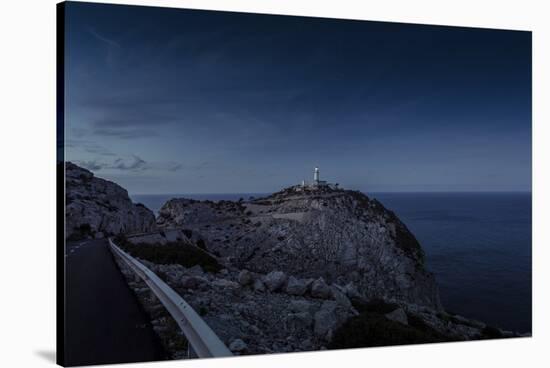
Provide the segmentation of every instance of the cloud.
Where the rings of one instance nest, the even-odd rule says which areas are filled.
[[[91,171],[99,171],[105,167],[105,164],[100,163],[94,160],[90,161],[75,161],[78,165],[82,167]]]
[[[122,139],[131,139],[147,137],[155,136],[158,134],[155,132],[147,129],[143,129],[121,128],[113,127],[115,128],[98,128],[93,130],[93,134],[98,136],[119,138]]]
[[[120,43],[99,33],[93,28],[89,27],[88,31],[94,38],[102,43],[106,48],[105,62],[110,68],[114,67],[116,62],[119,57],[121,49],[122,49]]]
[[[88,32],[98,40],[106,44],[111,47],[113,47],[120,48],[121,47],[119,43],[114,40],[104,36],[98,33],[94,28],[90,27],[89,29],[88,27]]]
[[[114,153],[101,145],[89,140],[76,139],[72,139],[64,142],[64,147],[69,148],[75,148],[95,155],[106,156],[115,156],[115,153]]]
[[[172,171],[177,171],[181,169],[182,168],[182,164],[175,164],[167,170]]]
[[[115,169],[127,171],[127,170],[134,171],[144,170],[148,168],[147,162],[136,155],[133,155],[131,160],[129,161],[119,158],[113,162],[112,168]]]
[[[124,157],[118,157],[111,162],[107,162],[96,158],[88,160],[72,160],[77,164],[91,171],[109,170],[130,172],[153,171],[163,171],[174,172],[186,168],[196,167],[194,166],[186,166],[181,163],[172,161],[163,161],[151,162],[147,161],[135,154]]]
[[[151,127],[155,127],[180,121],[178,115],[163,111],[157,111],[153,108],[146,106],[144,107],[137,103],[132,106],[120,106],[116,108],[103,108],[103,113],[109,116],[91,121],[91,134],[103,137],[110,137],[124,139],[132,139],[157,136],[159,132]],[[158,107],[156,110],[162,110]]]

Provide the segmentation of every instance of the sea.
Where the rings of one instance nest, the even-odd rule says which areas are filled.
[[[435,274],[444,308],[449,312],[480,320],[490,325],[520,332],[531,332],[532,306],[532,193],[439,193],[424,193],[368,193],[369,198],[376,198],[387,208],[394,211],[416,237],[424,250],[427,268]],[[213,194],[131,195],[133,201],[142,203],[156,213],[168,199],[182,197],[203,200],[236,200],[263,197],[263,193]]]

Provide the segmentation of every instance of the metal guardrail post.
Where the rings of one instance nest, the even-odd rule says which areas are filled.
[[[112,252],[120,258],[144,281],[165,307],[177,323],[185,335],[193,350],[199,358],[233,356],[231,352],[207,324],[186,301],[163,281],[153,272],[141,263],[121,249],[109,237],[109,242]]]

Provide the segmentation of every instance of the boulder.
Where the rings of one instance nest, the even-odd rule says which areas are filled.
[[[453,315],[452,318],[456,324],[457,323],[467,325],[478,328],[479,329],[484,329],[486,326],[486,324],[482,322],[475,320],[468,319],[462,316],[458,315]]]
[[[311,287],[313,283],[316,280],[313,278],[307,278],[309,279],[304,279],[304,283],[306,284],[306,292],[311,290]]]
[[[344,286],[343,291],[346,295],[347,297],[351,299],[356,298],[360,298],[361,296],[357,288],[353,282],[350,282]]]
[[[187,274],[188,273],[195,276],[203,276],[204,274],[204,272],[201,266],[199,265],[195,265],[187,270]]]
[[[310,293],[312,297],[323,299],[327,299],[331,297],[331,290],[329,286],[327,285],[322,277],[320,277],[312,283]]]
[[[337,312],[337,303],[334,301],[324,301],[320,309],[315,313],[314,320],[314,331],[315,335],[319,338],[328,340],[332,334],[334,330],[338,327],[339,323]]]
[[[304,294],[307,290],[307,286],[304,280],[298,279],[293,276],[289,276],[285,291],[287,294],[300,296]]]
[[[282,288],[287,280],[287,277],[285,273],[281,271],[273,271],[265,275],[263,282],[270,291],[276,291]]]
[[[265,284],[260,279],[256,279],[254,282],[253,287],[254,290],[260,292],[265,292],[266,290]]]
[[[350,301],[344,292],[339,288],[333,285],[330,289],[331,289],[331,293],[332,297],[337,303],[339,305],[345,308],[351,308],[352,306],[351,302]]]
[[[406,314],[403,308],[397,308],[397,309],[389,313],[385,314],[385,317],[390,320],[401,323],[407,325],[408,325],[408,319]]]
[[[306,300],[291,300],[289,303],[289,309],[293,312],[301,313],[302,312],[306,312],[310,313],[315,307],[315,304],[312,303]]]
[[[165,274],[166,280],[168,284],[177,285],[181,283],[182,276],[182,272],[174,270],[168,270],[170,271],[165,271]]]
[[[308,312],[300,312],[298,313],[289,313],[286,317],[284,321],[285,330],[290,334],[294,335],[298,333],[310,330],[312,326],[313,320],[312,315]]]
[[[212,285],[223,288],[234,289],[238,289],[240,288],[240,284],[236,282],[230,280],[224,279],[217,279],[212,282]]]
[[[229,348],[232,352],[236,352],[238,353],[242,352],[246,350],[248,346],[247,345],[242,339],[235,339],[229,344]]]
[[[253,283],[254,279],[252,273],[247,270],[243,270],[239,273],[238,277],[238,281],[241,285],[245,286]]]
[[[202,277],[198,276],[183,276],[180,280],[181,287],[188,289],[200,289],[207,285],[208,284],[208,280]]]

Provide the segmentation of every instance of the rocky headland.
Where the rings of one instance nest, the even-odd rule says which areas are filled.
[[[328,282],[335,282],[357,289],[360,295],[417,304],[439,310],[441,306],[437,287],[433,275],[425,269],[423,252],[416,238],[397,217],[378,202],[357,191],[325,188],[307,189],[297,186],[283,190],[267,197],[245,202],[221,201],[217,202],[182,199],[171,199],[160,209],[157,221],[159,228],[187,230],[191,240],[203,242],[208,251],[219,257],[224,263],[259,273],[280,271],[307,279],[322,277]]]
[[[446,312],[441,304],[435,278],[426,268],[422,248],[414,236],[392,211],[360,192],[327,187],[308,188],[294,186],[263,198],[234,201],[202,201],[180,198],[170,200],[160,209],[157,222],[160,232],[120,240],[130,252],[141,259],[192,305],[236,354],[251,354],[401,344],[454,341],[519,336],[515,333],[489,326],[482,322]],[[168,262],[149,251],[148,247],[163,247],[168,250],[189,248],[208,257],[201,262]],[[147,308],[155,307],[155,300],[143,300]]]

